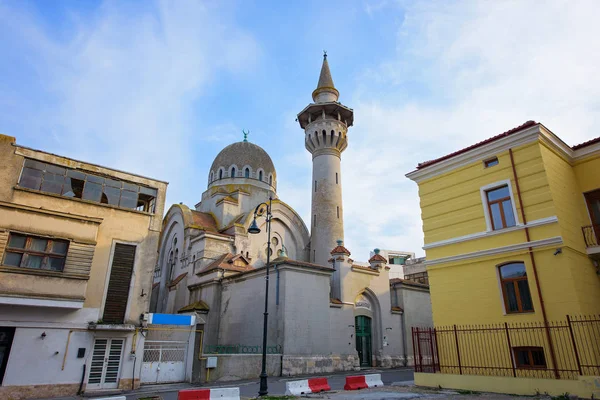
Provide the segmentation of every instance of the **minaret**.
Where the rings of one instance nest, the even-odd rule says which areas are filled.
[[[343,218],[341,162],[341,153],[347,148],[347,130],[353,123],[353,110],[338,103],[339,91],[335,88],[325,52],[317,88],[313,91],[312,96],[314,103],[310,103],[307,107],[298,114],[298,122],[305,131],[305,147],[312,154],[313,166],[312,180],[311,245],[310,261],[322,265],[329,265],[328,261],[331,257],[330,253],[336,246],[336,240],[344,240]]]

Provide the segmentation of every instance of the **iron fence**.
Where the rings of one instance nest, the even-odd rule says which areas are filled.
[[[595,225],[583,226],[582,231],[584,237],[586,248],[592,247],[599,246],[600,236],[600,225],[596,224]]]
[[[583,316],[575,317],[567,316],[565,321],[551,322],[547,324],[539,322],[508,324],[475,325],[428,328],[412,328],[412,333],[416,372],[523,377],[557,379],[577,379],[577,375],[600,375],[600,316]]]
[[[234,344],[230,345],[204,345],[204,354],[262,354],[262,346],[258,345],[251,345]],[[282,347],[279,344],[274,346],[267,346],[267,354],[281,354]]]

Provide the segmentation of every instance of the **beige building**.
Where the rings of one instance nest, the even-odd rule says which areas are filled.
[[[167,184],[168,183],[16,145],[14,137],[0,136],[0,399],[12,399],[74,395],[79,391],[138,387],[144,337],[137,332],[141,317],[148,309]]]

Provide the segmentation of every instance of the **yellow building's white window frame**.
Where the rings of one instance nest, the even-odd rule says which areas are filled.
[[[499,181],[480,187],[480,193],[482,201],[482,206],[483,206],[487,232],[498,231],[503,229],[498,229],[494,230],[493,225],[489,211],[487,193],[489,191],[503,186],[507,186],[509,191],[513,213],[515,220],[515,226],[521,226],[522,224],[519,219],[516,208],[515,196],[514,196],[510,179]],[[505,230],[512,227],[506,227]]]

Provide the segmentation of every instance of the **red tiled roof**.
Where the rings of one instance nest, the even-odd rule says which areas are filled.
[[[343,246],[339,245],[332,250],[330,254],[347,254],[348,256],[351,255],[350,251]]]
[[[572,147],[573,150],[577,150],[584,147],[597,143],[600,143],[600,137],[598,137],[593,139],[592,139]]]
[[[530,120],[521,125],[500,134],[457,151],[436,159],[423,162],[418,164],[416,168],[421,169],[432,165],[466,152],[473,149],[477,148],[500,139],[504,137],[509,136],[518,132],[522,130],[533,126],[538,124],[536,121]]]
[[[394,306],[390,308],[392,309],[391,310],[395,312],[401,312],[405,311],[400,307]]]
[[[239,255],[234,255],[230,253],[225,253],[216,259],[204,269],[200,271],[200,273],[209,271],[217,269],[221,269],[239,272],[243,272],[255,269],[251,265],[241,266],[236,266],[233,262],[235,259],[242,258],[247,262],[247,261],[243,256]]]
[[[372,261],[382,262],[386,262],[387,264],[387,260],[384,257],[379,254],[375,254],[374,256],[370,258],[368,262],[374,262]]]
[[[199,212],[200,211],[191,210],[193,218],[193,223],[198,226],[204,228],[204,230],[216,233],[218,233],[217,224],[215,220],[211,214],[207,213]]]
[[[188,273],[186,271],[178,276],[172,281],[168,284],[168,287],[171,288],[176,286]]]

